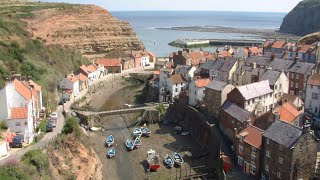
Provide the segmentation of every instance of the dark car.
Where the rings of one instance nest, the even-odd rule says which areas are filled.
[[[46,131],[48,132],[52,132],[53,130],[53,125],[49,123],[46,125]]]
[[[12,144],[13,149],[15,147],[22,148],[23,140],[23,136],[19,135],[15,136],[12,143]]]

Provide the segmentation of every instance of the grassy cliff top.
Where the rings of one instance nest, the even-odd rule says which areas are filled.
[[[60,3],[30,3],[5,5],[0,3],[0,88],[2,88],[5,84],[6,79],[11,75],[9,74],[17,73],[23,76],[31,76],[33,80],[37,82],[43,87],[44,103],[45,106],[48,99],[55,105],[53,94],[57,86],[58,82],[63,76],[64,74],[69,73],[77,68],[84,63],[88,63],[87,59],[83,58],[81,54],[70,49],[58,45],[50,46],[46,46],[42,39],[38,39],[32,38],[32,35],[26,29],[27,24],[23,21],[26,19],[33,18],[34,16],[33,12],[38,10],[55,8],[64,11],[74,10],[72,8],[79,5],[75,5]]]

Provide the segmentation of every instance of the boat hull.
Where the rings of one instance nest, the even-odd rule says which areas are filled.
[[[160,164],[153,164],[155,165],[151,165],[150,168],[151,171],[158,171],[156,170],[160,168]]]

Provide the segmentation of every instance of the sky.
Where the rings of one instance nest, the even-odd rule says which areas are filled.
[[[144,11],[167,10],[173,10],[186,11],[190,10],[197,11],[195,10],[210,11],[236,11],[259,12],[288,12],[294,8],[301,0],[43,0],[41,1],[58,2],[76,3],[85,4],[95,4],[100,6],[110,11]]]

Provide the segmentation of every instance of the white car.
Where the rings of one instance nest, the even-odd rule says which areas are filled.
[[[57,120],[58,116],[58,113],[56,112],[52,112],[50,116],[50,118],[56,118]]]

